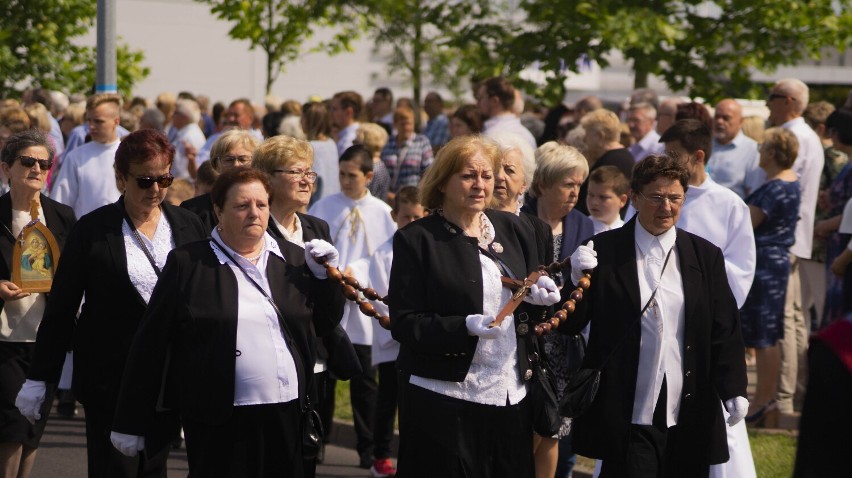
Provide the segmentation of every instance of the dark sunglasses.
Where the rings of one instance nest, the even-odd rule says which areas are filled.
[[[52,160],[46,160],[38,159],[28,156],[18,156],[18,160],[20,161],[21,165],[27,168],[32,168],[37,162],[42,171],[46,171],[51,169],[53,162]]]
[[[768,95],[767,102],[769,102],[775,99],[789,99],[794,100],[796,99],[789,96],[773,93],[772,93]]]
[[[147,189],[153,186],[154,183],[157,183],[160,188],[168,188],[173,182],[174,176],[167,174],[155,178],[153,177],[144,176],[134,177],[140,189]]]

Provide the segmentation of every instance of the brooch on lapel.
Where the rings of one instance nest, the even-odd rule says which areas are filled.
[[[494,252],[498,254],[503,252],[503,246],[498,242],[493,242],[491,245]]]

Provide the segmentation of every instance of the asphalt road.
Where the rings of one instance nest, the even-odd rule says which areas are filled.
[[[49,420],[35,462],[31,478],[86,478],[87,469],[85,443],[85,427],[83,418],[64,419],[55,414]],[[354,449],[343,445],[347,443],[354,443],[350,426],[343,424],[337,424],[332,440],[332,444],[327,446],[325,463],[318,466],[317,473],[318,478],[355,477],[370,477],[369,470],[357,468],[358,456]],[[171,452],[168,464],[168,478],[182,478],[188,476],[188,466],[185,448]]]

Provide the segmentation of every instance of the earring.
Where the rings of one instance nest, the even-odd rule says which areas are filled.
[[[216,226],[216,230],[220,232],[223,230],[221,226]]]

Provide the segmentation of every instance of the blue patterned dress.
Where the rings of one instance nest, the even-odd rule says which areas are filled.
[[[764,184],[746,198],[746,203],[760,208],[766,216],[763,222],[755,229],[756,253],[757,257],[755,277],[746,301],[741,311],[741,320],[744,340],[746,347],[765,348],[775,345],[783,336],[783,320],[786,290],[790,271],[789,248],[793,244],[800,202],[800,185],[798,181],[789,182],[776,179]]]

